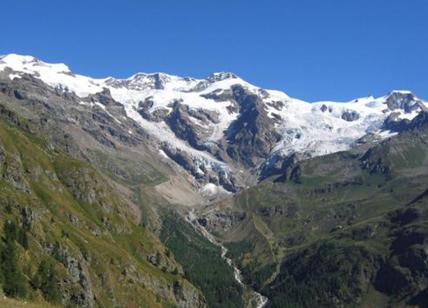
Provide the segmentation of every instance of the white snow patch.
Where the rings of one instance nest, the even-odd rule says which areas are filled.
[[[398,132],[392,132],[388,130],[384,130],[386,131],[382,131],[377,134],[383,139],[385,139],[398,135]]]
[[[169,159],[169,156],[161,149],[159,149],[159,154],[163,157],[167,159]]]
[[[12,74],[14,73],[8,75],[8,76],[10,80],[18,79],[22,77],[18,74]]]
[[[224,189],[224,188],[213,183],[207,183],[202,187],[201,191],[204,195],[208,196],[212,196],[217,195],[220,193],[231,194],[231,193]]]
[[[391,93],[395,93],[406,94],[412,94],[412,92],[408,90],[395,90],[391,91]]]
[[[398,116],[399,119],[403,119],[412,120],[419,114],[419,112],[415,110],[416,111],[413,111],[409,113],[400,112],[400,114]]]

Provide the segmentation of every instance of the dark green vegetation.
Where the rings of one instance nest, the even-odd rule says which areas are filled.
[[[40,289],[42,293],[44,298],[50,302],[59,303],[61,299],[59,287],[59,283],[55,269],[55,263],[43,260],[40,264],[38,269],[31,283],[35,289]]]
[[[233,276],[233,269],[219,258],[220,253],[220,248],[211,243],[197,232],[181,218],[175,214],[171,212],[165,214],[161,231],[161,239],[174,255],[177,261],[183,264],[184,275],[195,285],[201,289],[204,294],[209,307],[243,307],[243,289],[235,280]]]
[[[27,294],[27,288],[26,281],[18,262],[18,242],[24,249],[28,249],[28,240],[26,236],[26,231],[21,228],[19,230],[13,221],[7,221],[4,225],[4,241],[1,253],[1,273],[3,288],[3,292],[7,295],[13,297],[25,297]]]
[[[232,203],[225,202],[219,206],[231,217],[242,217],[225,232],[218,228],[212,229],[227,241],[231,256],[241,265],[246,280],[271,299],[268,305],[272,307],[336,307],[346,306],[379,307],[411,305],[428,306],[428,123],[425,114],[421,114],[410,129],[369,149],[360,147],[354,150],[311,159],[294,164],[281,176],[271,178],[237,196]]]
[[[428,238],[428,211],[426,207],[413,206],[406,209],[401,209],[387,213],[381,218],[357,226],[351,227],[347,230],[336,234],[330,239],[313,244],[289,255],[281,265],[281,271],[274,281],[268,286],[263,289],[271,299],[271,307],[297,306],[310,307],[319,305],[328,306],[337,304],[368,306],[375,304],[379,306],[395,305],[399,302],[410,306],[415,305],[424,307],[428,304],[427,289],[428,267],[427,260],[426,245]]]

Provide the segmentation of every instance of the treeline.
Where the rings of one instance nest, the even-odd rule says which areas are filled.
[[[0,283],[4,294],[9,297],[20,298],[24,299],[29,298],[32,292],[39,290],[46,300],[53,303],[59,303],[61,299],[59,288],[59,283],[53,262],[48,260],[42,260],[36,272],[32,275],[29,273],[24,273],[22,263],[20,260],[20,252],[27,250],[29,246],[28,231],[26,227],[17,225],[14,221],[9,220],[4,223],[3,233],[0,250],[0,259],[1,263],[0,270]]]

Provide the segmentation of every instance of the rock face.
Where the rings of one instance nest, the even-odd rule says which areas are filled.
[[[86,264],[82,261],[78,260],[69,253],[68,250],[60,246],[55,246],[52,252],[64,265],[68,272],[68,276],[65,282],[68,285],[66,290],[73,290],[70,292],[63,292],[63,303],[72,303],[81,307],[94,307],[94,299],[93,288]]]
[[[427,120],[428,110],[420,108],[418,114],[413,120],[405,119],[400,119],[399,114],[394,112],[390,114],[383,124],[384,128],[392,132],[400,133],[409,130],[417,128],[427,124]]]
[[[420,100],[411,93],[409,92],[404,92],[394,91],[388,96],[386,100],[386,104],[389,110],[393,111],[398,109],[400,110],[404,110],[405,113],[409,113],[419,108],[418,104],[417,104]]]
[[[235,212],[228,211],[224,212],[214,212],[210,213],[202,218],[198,219],[198,223],[204,227],[210,230],[229,230],[229,229],[245,219],[246,214],[241,212]]]
[[[417,117],[416,117],[409,123],[408,128],[409,129],[414,129],[418,128],[425,127],[428,125],[428,111],[427,109],[423,109],[423,111],[419,113]]]
[[[143,101],[139,102],[137,112],[144,118],[151,121],[158,122],[165,120],[169,112],[168,109],[164,108],[160,108],[150,113],[150,109],[153,107],[154,103],[150,97],[148,98],[147,98]]]
[[[204,149],[203,141],[210,135],[210,130],[207,124],[212,121],[213,117],[215,120],[215,113],[211,113],[211,117],[209,111],[190,109],[188,105],[184,105],[179,101],[175,101],[172,106],[172,112],[167,116],[166,122],[170,128],[178,138],[185,140],[193,147],[199,150]]]
[[[292,155],[284,157],[279,156],[275,157],[268,161],[264,167],[261,171],[260,176],[260,181],[270,176],[277,174],[281,174],[283,175],[275,180],[277,181],[285,181],[292,174],[296,175],[297,169],[294,168],[297,166],[298,161],[305,159],[301,155],[293,153]]]
[[[281,138],[279,133],[275,132],[274,127],[275,121],[269,118],[263,102],[257,95],[250,93],[240,86],[236,86],[232,88],[235,101],[239,104],[239,116],[231,125],[228,130],[226,138],[228,142],[227,153],[233,160],[247,167],[254,167],[271,152],[272,148]]]
[[[395,112],[392,112],[385,120],[383,126],[386,129],[390,131],[397,132],[403,131],[407,127],[409,120],[405,119],[401,119],[399,118],[400,114]]]
[[[360,117],[360,115],[355,111],[346,111],[342,114],[341,118],[346,121],[350,122],[358,120]]]

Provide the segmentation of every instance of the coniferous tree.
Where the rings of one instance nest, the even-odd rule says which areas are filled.
[[[5,242],[8,241],[14,241],[17,239],[17,235],[18,233],[16,223],[13,221],[7,221],[4,226],[4,230]]]
[[[29,246],[27,232],[23,229],[25,228],[20,228],[18,232],[18,241],[20,244],[24,249],[28,249],[28,244]]]
[[[50,302],[57,303],[60,301],[60,292],[58,284],[58,281],[54,267],[54,265],[50,262],[43,260],[39,266],[38,270],[34,277],[33,276],[32,283],[33,287],[41,290],[45,299]]]
[[[26,280],[18,263],[18,254],[16,241],[17,237],[17,228],[15,223],[8,221],[4,227],[4,244],[2,248],[1,255],[1,264],[3,284],[3,289],[4,293],[8,296],[15,297],[26,297],[27,291]]]

